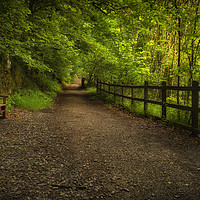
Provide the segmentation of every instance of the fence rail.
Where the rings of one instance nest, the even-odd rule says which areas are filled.
[[[191,122],[192,120],[191,126],[186,126],[182,125],[185,129],[191,130],[194,136],[198,136],[199,131],[200,132],[198,124],[199,118],[199,114],[200,110],[199,105],[199,96],[200,88],[198,82],[194,81],[192,82],[192,86],[187,87],[179,86],[167,86],[165,81],[162,82],[161,86],[150,86],[146,80],[143,86],[139,86],[129,85],[108,83],[100,81],[97,81],[97,93],[100,94],[103,92],[113,95],[114,95],[115,98],[117,96],[122,98],[122,102],[123,104],[125,98],[131,100],[132,105],[134,101],[137,101],[144,102],[144,114],[147,115],[147,107],[149,103],[158,105],[162,106],[162,119],[167,119],[167,107],[183,110],[192,112],[191,113]],[[169,91],[170,90],[177,91],[177,103],[179,103],[179,92],[182,91],[186,91],[191,92],[191,96],[192,100],[191,106],[182,105],[170,103],[167,102],[167,91]],[[149,99],[149,91],[153,89],[160,90],[161,96],[160,101],[153,100]],[[134,90],[137,89],[143,89],[144,93],[143,98],[138,98],[134,96]],[[131,90],[131,92],[130,96],[127,96],[125,90],[127,89]],[[118,89],[119,93],[116,89]]]

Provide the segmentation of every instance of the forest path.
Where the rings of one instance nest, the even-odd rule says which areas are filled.
[[[136,118],[118,110],[117,111],[107,105],[102,104],[90,99],[91,95],[82,90],[76,90],[71,86],[62,92],[59,97],[56,106],[52,109],[34,112],[28,112],[19,118],[0,120],[0,199],[4,200],[11,199],[42,199],[57,199],[82,200],[86,199],[125,200],[143,200],[147,199],[164,200],[178,199],[185,200],[198,200],[200,196],[200,150],[199,139],[188,137],[147,119]]]

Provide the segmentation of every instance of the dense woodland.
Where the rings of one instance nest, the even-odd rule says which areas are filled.
[[[60,83],[73,81],[74,77],[85,77],[88,84],[92,84],[98,78],[105,81],[138,85],[143,84],[146,79],[152,84],[159,84],[163,81],[167,81],[167,85],[191,85],[192,80],[200,81],[200,0],[0,0],[0,93],[9,94],[31,91],[44,93],[48,96],[53,97],[55,92],[60,90]]]

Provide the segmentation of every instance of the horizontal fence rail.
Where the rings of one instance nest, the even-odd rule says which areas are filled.
[[[118,84],[108,83],[100,81],[97,81],[97,93],[100,94],[104,92],[108,94],[114,95],[114,100],[117,96],[120,97],[123,105],[124,99],[130,99],[132,106],[134,101],[137,101],[144,102],[144,114],[147,115],[147,107],[149,103],[152,104],[160,105],[162,108],[162,119],[167,119],[167,107],[183,110],[192,112],[191,113],[191,122],[192,120],[191,126],[180,125],[182,126],[188,130],[192,131],[192,132],[194,136],[198,136],[199,131],[200,132],[198,124],[199,122],[199,115],[200,111],[199,104],[199,96],[200,88],[198,82],[194,81],[192,82],[192,86],[187,87],[179,86],[167,86],[165,81],[164,83],[164,80],[160,86],[150,86],[146,80],[143,86],[126,85],[122,84]],[[191,92],[191,106],[185,105],[179,105],[179,92],[182,91],[186,91]],[[167,95],[169,90],[172,91],[176,91],[178,99],[177,100],[177,104],[169,103],[167,101]],[[153,100],[149,99],[149,91],[152,90],[159,90],[161,95],[160,100]],[[136,89],[143,89],[143,98],[138,98],[134,96],[134,90]],[[126,95],[126,89],[127,89],[131,90],[130,95]]]

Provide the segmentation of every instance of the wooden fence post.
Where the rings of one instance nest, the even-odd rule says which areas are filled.
[[[97,79],[97,93],[101,94],[104,90],[108,93],[112,93],[114,96],[114,102],[115,104],[118,99],[119,96],[119,102],[122,97],[122,106],[124,103],[125,99],[123,98],[131,99],[131,101],[132,107],[134,103],[134,88],[140,88],[144,89],[144,98],[140,97],[141,98],[135,98],[136,101],[144,101],[144,115],[147,116],[148,102],[152,102],[152,104],[157,104],[162,105],[162,118],[165,119],[167,118],[167,107],[170,107],[183,110],[191,110],[192,127],[188,127],[192,131],[192,135],[194,136],[198,136],[199,130],[198,131],[199,125],[199,87],[200,89],[199,84],[197,81],[193,81],[192,84],[192,88],[188,87],[185,88],[181,87],[166,86],[166,82],[164,80],[161,87],[155,86],[149,86],[149,82],[145,81],[144,86],[138,86],[140,87],[135,86],[125,85],[121,85],[116,83],[112,84],[103,82],[102,81]],[[188,91],[188,90],[192,91],[192,107],[173,104],[167,103],[167,90]],[[148,95],[149,97],[148,90],[151,89],[159,89],[157,88],[161,89],[162,101],[163,102],[157,101],[150,101]],[[131,98],[130,98],[129,94],[130,92],[127,88],[131,88]],[[127,89],[128,91],[128,98],[126,95]],[[179,103],[179,98],[177,98],[177,103]]]
[[[96,87],[97,95],[99,92],[99,82],[97,78]]]
[[[131,88],[131,99],[132,97],[131,102],[132,107],[133,106],[134,100],[133,101],[134,95],[134,88]]]
[[[166,83],[164,80],[162,83],[162,118],[166,119],[164,118],[166,118],[166,95],[167,97],[166,93],[166,89],[165,85],[166,87]]]
[[[180,102],[180,93],[178,89],[177,91],[177,103],[179,106]],[[180,117],[180,110],[177,111],[178,118],[179,122],[181,118]],[[180,81],[178,81],[178,88],[180,85]],[[179,80],[179,77],[178,78]]]
[[[195,87],[192,90],[192,110],[191,114],[192,118],[192,126],[193,130],[192,132],[193,136],[198,136],[198,134],[195,129],[198,129],[198,111],[199,97],[198,90],[194,89],[199,86],[198,82],[197,81],[193,81],[192,83],[192,87]]]
[[[144,88],[144,115],[147,116],[147,106],[148,104],[146,100],[148,100],[148,81],[145,81]]]
[[[110,81],[108,84],[108,92],[110,96]]]
[[[116,101],[116,90],[115,81],[114,84],[114,104]]]
[[[81,88],[85,89],[83,88],[87,88],[85,86],[85,78],[82,78],[81,87]]]
[[[125,93],[124,86],[124,82],[122,86],[121,85],[122,89],[122,106],[124,102],[124,91]]]
[[[100,86],[99,89],[101,95],[102,90],[101,92],[102,83],[100,79],[99,86]]]

